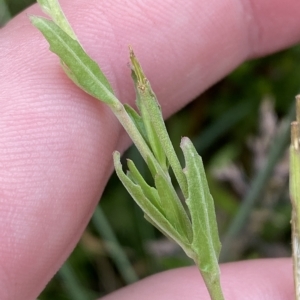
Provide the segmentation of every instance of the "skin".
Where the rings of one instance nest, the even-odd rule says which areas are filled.
[[[112,170],[112,151],[116,149],[122,151],[131,143],[109,108],[81,92],[62,72],[57,58],[48,51],[48,45],[39,32],[30,25],[27,14],[42,14],[37,6],[33,6],[9,22],[0,32],[0,188],[0,299],[35,299],[74,248],[90,218]],[[133,45],[136,53],[144,68],[161,103],[166,117],[178,110],[195,97],[247,59],[262,56],[291,46],[300,40],[300,2],[296,0],[244,0],[136,1],[99,1],[67,0],[61,2],[64,10],[86,50],[99,63],[122,101],[132,103],[135,96],[127,65],[128,59],[128,44]],[[284,300],[293,299],[291,259],[272,259],[228,264],[222,266],[222,281],[227,299],[261,299]],[[165,272],[148,278],[103,299],[144,299],[209,299],[197,270],[193,267]]]

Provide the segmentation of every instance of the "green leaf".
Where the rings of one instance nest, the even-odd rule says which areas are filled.
[[[133,161],[128,159],[127,162],[128,167],[130,172],[128,172],[127,176],[138,185],[140,186],[143,192],[147,199],[149,199],[154,206],[163,214],[164,214],[162,209],[161,202],[159,195],[156,189],[148,185],[142,176],[137,169]]]
[[[188,198],[187,203],[191,216],[194,240],[193,238],[192,247],[197,255],[199,265],[202,271],[207,272],[215,272],[218,268],[218,259],[221,247],[218,235],[218,231],[213,200],[209,190],[203,165],[201,157],[198,154],[191,141],[186,137],[181,140],[181,146],[185,158],[186,166],[184,171],[186,175],[188,186]]]
[[[156,227],[163,232],[167,234],[167,236],[171,238],[175,241],[188,253],[189,251],[189,245],[179,232],[174,228],[166,218],[157,208],[145,195],[141,187],[136,184],[123,172],[122,167],[120,160],[120,153],[116,151],[113,155],[114,159],[114,164],[116,172],[119,178],[127,190],[135,201],[141,208],[147,217],[146,216],[147,220],[151,220],[151,223]]]
[[[168,174],[165,174],[162,168],[160,166],[156,159],[155,161],[154,155],[153,157],[148,156],[146,160],[145,161],[150,171],[153,178],[155,178],[156,174],[161,173],[159,174],[164,174],[166,175],[164,176],[168,176]],[[159,169],[157,165],[159,165],[160,169]]]
[[[51,17],[54,22],[72,38],[76,40],[77,40],[77,38],[74,32],[64,14],[62,10],[58,1],[56,0],[37,0],[42,9],[47,15]]]
[[[31,16],[32,24],[39,29],[48,41],[50,45],[50,50],[59,56],[63,63],[65,71],[67,69],[67,75],[80,87],[89,94],[115,108],[121,105],[119,101],[115,96],[111,87],[108,81],[100,69],[96,62],[91,59],[85,52],[77,40],[75,40],[71,37],[57,25],[53,22],[43,18]]]
[[[145,75],[131,48],[130,51],[130,59],[131,59],[133,75],[132,76],[135,83],[137,95],[138,106],[141,111],[141,113],[145,126],[147,132],[147,136],[152,149],[155,156],[162,165],[163,163],[163,170],[167,170],[168,168],[167,162],[165,162],[164,155],[160,152],[164,152],[169,164],[172,168],[184,196],[188,195],[186,179],[181,167],[180,163],[170,139],[165,125],[159,104],[148,80]]]
[[[147,139],[147,135],[146,131],[142,118],[130,105],[126,104],[124,104],[124,107],[126,111],[134,123],[136,127],[139,131],[143,137],[145,141],[149,144],[148,140]]]
[[[148,86],[145,84],[147,80],[139,63],[133,52],[132,48],[130,48],[130,56],[132,67],[132,71],[131,75],[134,82],[136,93],[136,102],[139,109],[146,133],[146,138],[156,159],[157,159],[163,169],[167,174],[168,170],[168,165],[165,153],[162,145],[152,125],[151,119],[154,117],[149,114],[147,107],[145,105],[145,101],[153,101],[151,96],[150,98],[148,89],[147,91]],[[158,102],[155,103],[159,106]]]
[[[157,174],[155,177],[155,185],[157,189],[159,196],[161,200],[162,210],[166,216],[166,217],[176,230],[185,238],[187,243],[191,243],[193,236],[192,228],[190,220],[181,202],[170,181],[164,176]]]
[[[152,225],[156,228],[165,236],[171,240],[175,242],[181,247],[188,257],[192,258],[194,253],[191,247],[190,243],[186,243],[175,239],[174,236],[171,236],[168,231],[165,231],[165,228],[158,223],[155,223],[148,215],[144,214],[144,218]]]

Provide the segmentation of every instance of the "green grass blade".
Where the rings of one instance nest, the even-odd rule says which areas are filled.
[[[7,4],[5,0],[0,0],[0,28],[6,24],[12,17],[12,16],[9,9]]]
[[[214,142],[218,141],[221,137],[225,135],[230,129],[237,125],[238,122],[247,116],[253,104],[245,102],[240,102],[242,103],[237,103],[226,111],[223,112],[221,116],[216,119],[210,126],[204,127],[200,134],[193,139],[192,140],[194,146],[199,154],[203,155],[203,153],[207,152]]]
[[[32,24],[39,29],[50,44],[50,50],[59,56],[63,63],[69,71],[67,73],[76,84],[89,94],[111,106],[115,106],[117,107],[120,105],[118,100],[115,96],[113,91],[108,81],[100,69],[96,62],[89,57],[78,42],[72,38],[57,25],[53,22],[43,18],[31,16]]]
[[[103,211],[99,205],[96,208],[92,218],[92,222],[100,236],[105,240],[105,245],[108,252],[111,258],[114,262],[122,277],[124,281],[128,284],[138,281],[138,277],[135,271],[120,244]]]
[[[70,265],[67,260],[58,272],[59,277],[61,277],[63,285],[70,298],[70,299],[77,300],[85,300],[92,299],[91,295],[90,294],[80,283],[75,273]]]

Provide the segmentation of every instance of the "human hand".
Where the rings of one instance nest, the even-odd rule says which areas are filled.
[[[47,44],[38,31],[31,26],[26,14],[41,14],[37,6],[33,6],[10,22],[0,33],[1,58],[0,121],[0,220],[1,224],[0,275],[0,299],[35,299],[74,248],[90,218],[112,169],[112,151],[116,149],[123,150],[129,145],[129,139],[107,107],[81,92],[61,71],[57,58],[49,53]],[[128,56],[127,45],[132,43],[167,117],[184,106],[197,95],[249,58],[264,55],[291,45],[300,39],[300,4],[297,0],[279,1],[256,0],[251,2],[231,1],[164,1],[160,3],[148,0],[139,2],[109,1],[89,1],[61,1],[63,8],[86,50],[99,64],[109,79],[121,100],[133,103],[134,93],[127,66]],[[290,259],[243,262],[222,266],[222,281],[226,299],[292,299],[292,268]],[[184,268],[163,273],[149,278],[109,296],[105,299],[196,299],[207,294],[204,285],[199,284],[200,276],[196,268]]]

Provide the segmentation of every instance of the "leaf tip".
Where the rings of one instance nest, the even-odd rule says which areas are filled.
[[[120,155],[121,157],[120,152],[116,151],[114,151],[113,154],[113,159],[115,163],[118,162],[120,162]]]
[[[34,15],[28,15],[28,17],[31,23],[35,26],[37,26],[34,24],[38,23],[41,17]]]
[[[133,49],[131,45],[129,45],[129,54],[131,65],[132,75],[134,79],[135,82],[135,78],[138,84],[143,86],[144,85],[148,82],[146,77],[138,60],[134,53]]]
[[[191,140],[187,137],[182,137],[180,145],[180,148],[183,150],[191,146],[192,144]]]

